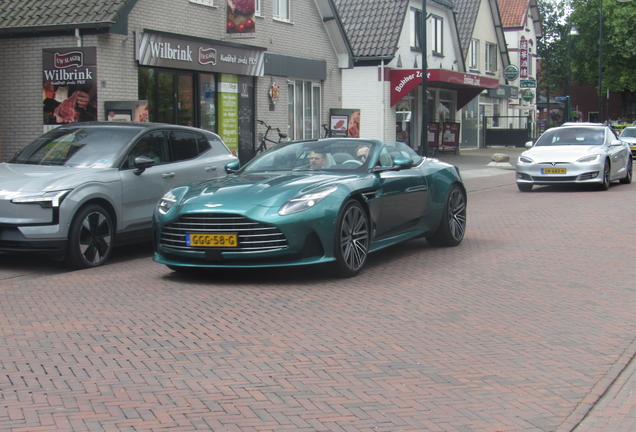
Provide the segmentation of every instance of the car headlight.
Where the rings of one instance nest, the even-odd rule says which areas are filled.
[[[534,163],[534,161],[530,158],[526,156],[520,156],[519,158],[519,162],[526,163]]]
[[[18,197],[11,199],[11,202],[15,204],[39,204],[43,208],[59,208],[63,200],[70,190],[63,190],[61,191],[55,191],[47,192],[25,196]]]
[[[322,189],[305,194],[299,197],[293,198],[282,205],[278,212],[279,215],[287,215],[300,212],[311,208],[335,191],[339,186],[334,185]]]
[[[593,155],[589,155],[578,159],[577,162],[592,162],[597,160],[599,156],[600,155],[597,154]]]
[[[167,214],[170,210],[177,202],[177,198],[170,190],[161,198],[158,204],[157,211],[163,215]]]

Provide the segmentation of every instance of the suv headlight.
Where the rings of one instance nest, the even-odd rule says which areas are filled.
[[[577,162],[592,162],[597,160],[599,156],[600,155],[596,154],[594,155],[590,155],[582,157],[577,160]]]
[[[333,185],[328,187],[302,195],[302,196],[291,199],[282,205],[278,212],[279,215],[287,215],[300,212],[311,208],[335,191],[339,186]]]
[[[176,204],[177,198],[170,190],[161,198],[158,204],[157,210],[159,213],[164,215],[168,213],[172,207]]]
[[[64,190],[60,191],[54,191],[35,194],[18,197],[11,199],[11,202],[15,204],[39,204],[43,208],[59,208],[63,200],[70,190]]]

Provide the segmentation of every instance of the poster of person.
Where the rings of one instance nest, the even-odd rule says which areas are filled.
[[[226,29],[227,33],[251,33],[255,32],[255,25],[254,21],[255,11],[255,0],[227,0],[227,20]]]
[[[43,49],[43,122],[46,130],[52,125],[82,121],[97,121],[97,80],[96,47],[74,47],[72,48],[61,48]]]

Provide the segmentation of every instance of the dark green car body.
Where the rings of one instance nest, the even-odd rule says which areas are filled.
[[[282,143],[256,158],[239,170],[233,164],[227,167],[229,175],[175,188],[161,200],[153,219],[155,251],[154,260],[178,271],[192,267],[263,267],[314,264],[334,261],[343,276],[353,276],[359,272],[369,252],[423,235],[434,244],[453,246],[460,243],[464,235],[466,220],[466,194],[458,168],[434,159],[420,157],[403,143],[382,143],[376,140],[329,138],[302,142]],[[314,169],[309,166],[309,157],[316,152],[327,161],[322,168]],[[356,151],[367,146],[369,153],[363,164],[356,160]],[[452,194],[456,200],[449,204]]]

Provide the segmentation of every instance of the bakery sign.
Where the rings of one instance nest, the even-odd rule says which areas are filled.
[[[264,76],[263,48],[234,44],[226,44],[198,39],[146,32],[142,34],[136,33],[136,58],[140,65],[147,66],[194,70],[206,72],[214,72],[253,76]]]

